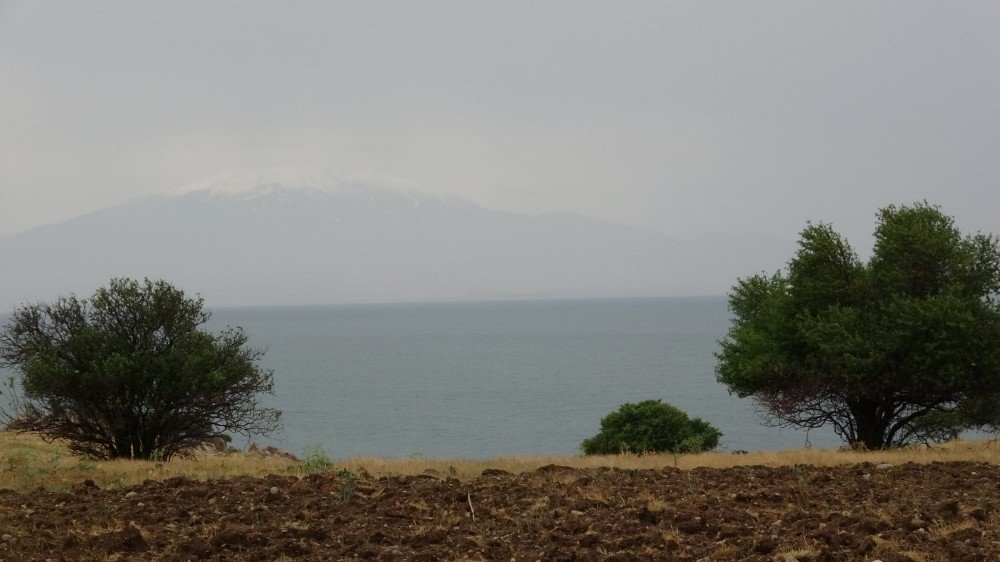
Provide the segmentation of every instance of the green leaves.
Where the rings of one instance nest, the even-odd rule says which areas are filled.
[[[658,400],[646,400],[635,404],[627,403],[601,420],[601,431],[595,436],[582,442],[581,449],[586,454],[616,454],[624,452],[640,453],[649,452],[696,452],[715,448],[722,434],[708,423],[696,418],[692,419],[680,410]]]
[[[739,281],[730,294],[730,308],[735,317],[718,354],[717,379],[741,397],[753,396],[769,410],[778,424],[813,428],[829,423],[849,442],[863,441],[871,449],[927,437],[920,419],[936,411],[938,429],[942,420],[960,418],[938,414],[959,408],[964,400],[1000,390],[1000,312],[994,298],[1000,285],[1000,250],[993,236],[962,237],[953,220],[925,201],[912,206],[888,207],[880,211],[873,258],[862,264],[848,244],[828,224],[810,225],[802,232],[798,250],[785,273]]]
[[[70,441],[73,451],[100,458],[133,457],[147,458],[157,451],[166,458],[220,432],[268,433],[278,428],[278,412],[257,406],[257,395],[273,391],[273,374],[256,366],[263,352],[246,347],[247,337],[237,328],[214,335],[198,329],[209,317],[200,298],[191,299],[165,281],[115,279],[88,300],[61,298],[51,305],[32,304],[20,307],[0,333],[0,356],[6,364],[18,367],[26,398],[19,427]]]
[[[799,312],[815,312],[830,306],[854,304],[859,295],[859,286],[863,281],[864,268],[847,242],[827,224],[808,225],[802,232],[797,254],[789,264],[788,283],[788,291],[791,302]]]
[[[1000,278],[1000,251],[995,238],[979,234],[969,237],[963,237],[951,218],[944,215],[938,207],[923,202],[912,206],[888,207],[880,211],[875,236],[876,242],[869,268],[878,296],[892,295],[921,298],[949,292],[977,298],[996,292]]]

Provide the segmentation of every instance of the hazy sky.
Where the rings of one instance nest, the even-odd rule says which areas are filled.
[[[0,2],[0,235],[180,187],[213,175],[276,167],[387,177],[429,192],[463,196],[486,206],[525,212],[570,211],[678,234],[712,231],[752,231],[792,237],[808,219],[831,221],[858,242],[870,233],[878,206],[927,199],[941,204],[965,228],[1000,232],[1000,7],[997,2],[685,2],[362,2]]]

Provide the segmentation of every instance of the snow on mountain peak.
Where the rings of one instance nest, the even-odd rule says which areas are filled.
[[[250,199],[269,195],[279,192],[294,192],[304,195],[317,195],[329,193],[348,193],[371,192],[393,193],[415,199],[419,193],[412,185],[398,178],[372,174],[345,174],[324,170],[285,167],[280,168],[232,170],[200,179],[175,189],[171,194],[178,196],[201,192],[216,198],[233,198]]]

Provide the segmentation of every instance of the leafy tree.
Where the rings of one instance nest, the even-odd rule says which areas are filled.
[[[1000,394],[978,396],[964,402],[959,411],[962,426],[977,429],[995,434],[1000,434]]]
[[[256,366],[263,352],[246,347],[247,338],[241,330],[228,328],[216,336],[198,328],[210,318],[201,298],[189,298],[165,281],[115,279],[88,299],[60,298],[53,304],[29,304],[18,307],[0,333],[0,361],[19,370],[23,395],[16,401],[12,429],[37,432],[48,439],[66,440],[72,451],[99,459],[168,457],[225,431],[264,435],[277,429],[280,412],[257,406],[257,394],[273,392],[273,373]]]
[[[635,404],[627,403],[601,420],[601,431],[595,436],[583,441],[581,448],[584,454],[616,454],[624,452],[640,453],[651,452],[699,452],[715,448],[722,433],[699,418],[690,418],[683,412],[658,400],[646,400]]]
[[[740,280],[729,295],[732,324],[718,354],[717,379],[740,397],[754,397],[777,425],[813,428],[829,425],[850,445],[877,450],[917,441],[941,441],[968,427],[988,425],[991,410],[995,424],[1000,385],[1000,308],[996,299],[1000,286],[1000,251],[997,239],[990,235],[963,236],[940,209],[925,202],[909,206],[890,206],[879,211],[872,258],[863,263],[844,239],[827,224],[810,224],[802,231],[798,250],[785,272]]]

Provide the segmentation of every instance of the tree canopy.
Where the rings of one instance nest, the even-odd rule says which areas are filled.
[[[697,452],[714,449],[722,435],[716,428],[698,418],[692,418],[678,409],[659,400],[647,400],[636,403],[627,403],[601,420],[601,430],[597,435],[582,442],[581,449],[584,454],[616,454],[624,452],[640,453],[653,452]]]
[[[9,427],[39,433],[46,438],[66,440],[72,451],[96,458],[166,458],[221,433],[266,434],[277,430],[280,413],[257,405],[258,394],[273,392],[273,373],[256,365],[264,352],[247,347],[247,337],[239,327],[214,335],[198,328],[210,318],[201,298],[191,298],[165,281],[114,279],[90,298],[61,297],[52,304],[29,304],[18,307],[0,333],[0,361],[17,368],[22,392]]]
[[[917,441],[941,441],[968,427],[996,425],[1000,387],[1000,251],[996,237],[980,234],[965,237],[939,208],[925,202],[909,206],[889,206],[879,211],[872,257],[864,263],[845,240],[828,224],[810,224],[802,231],[798,249],[786,271],[739,280],[728,297],[733,322],[717,356],[717,379],[740,397],[755,397],[773,423],[804,428],[829,425],[849,444],[876,450]]]

